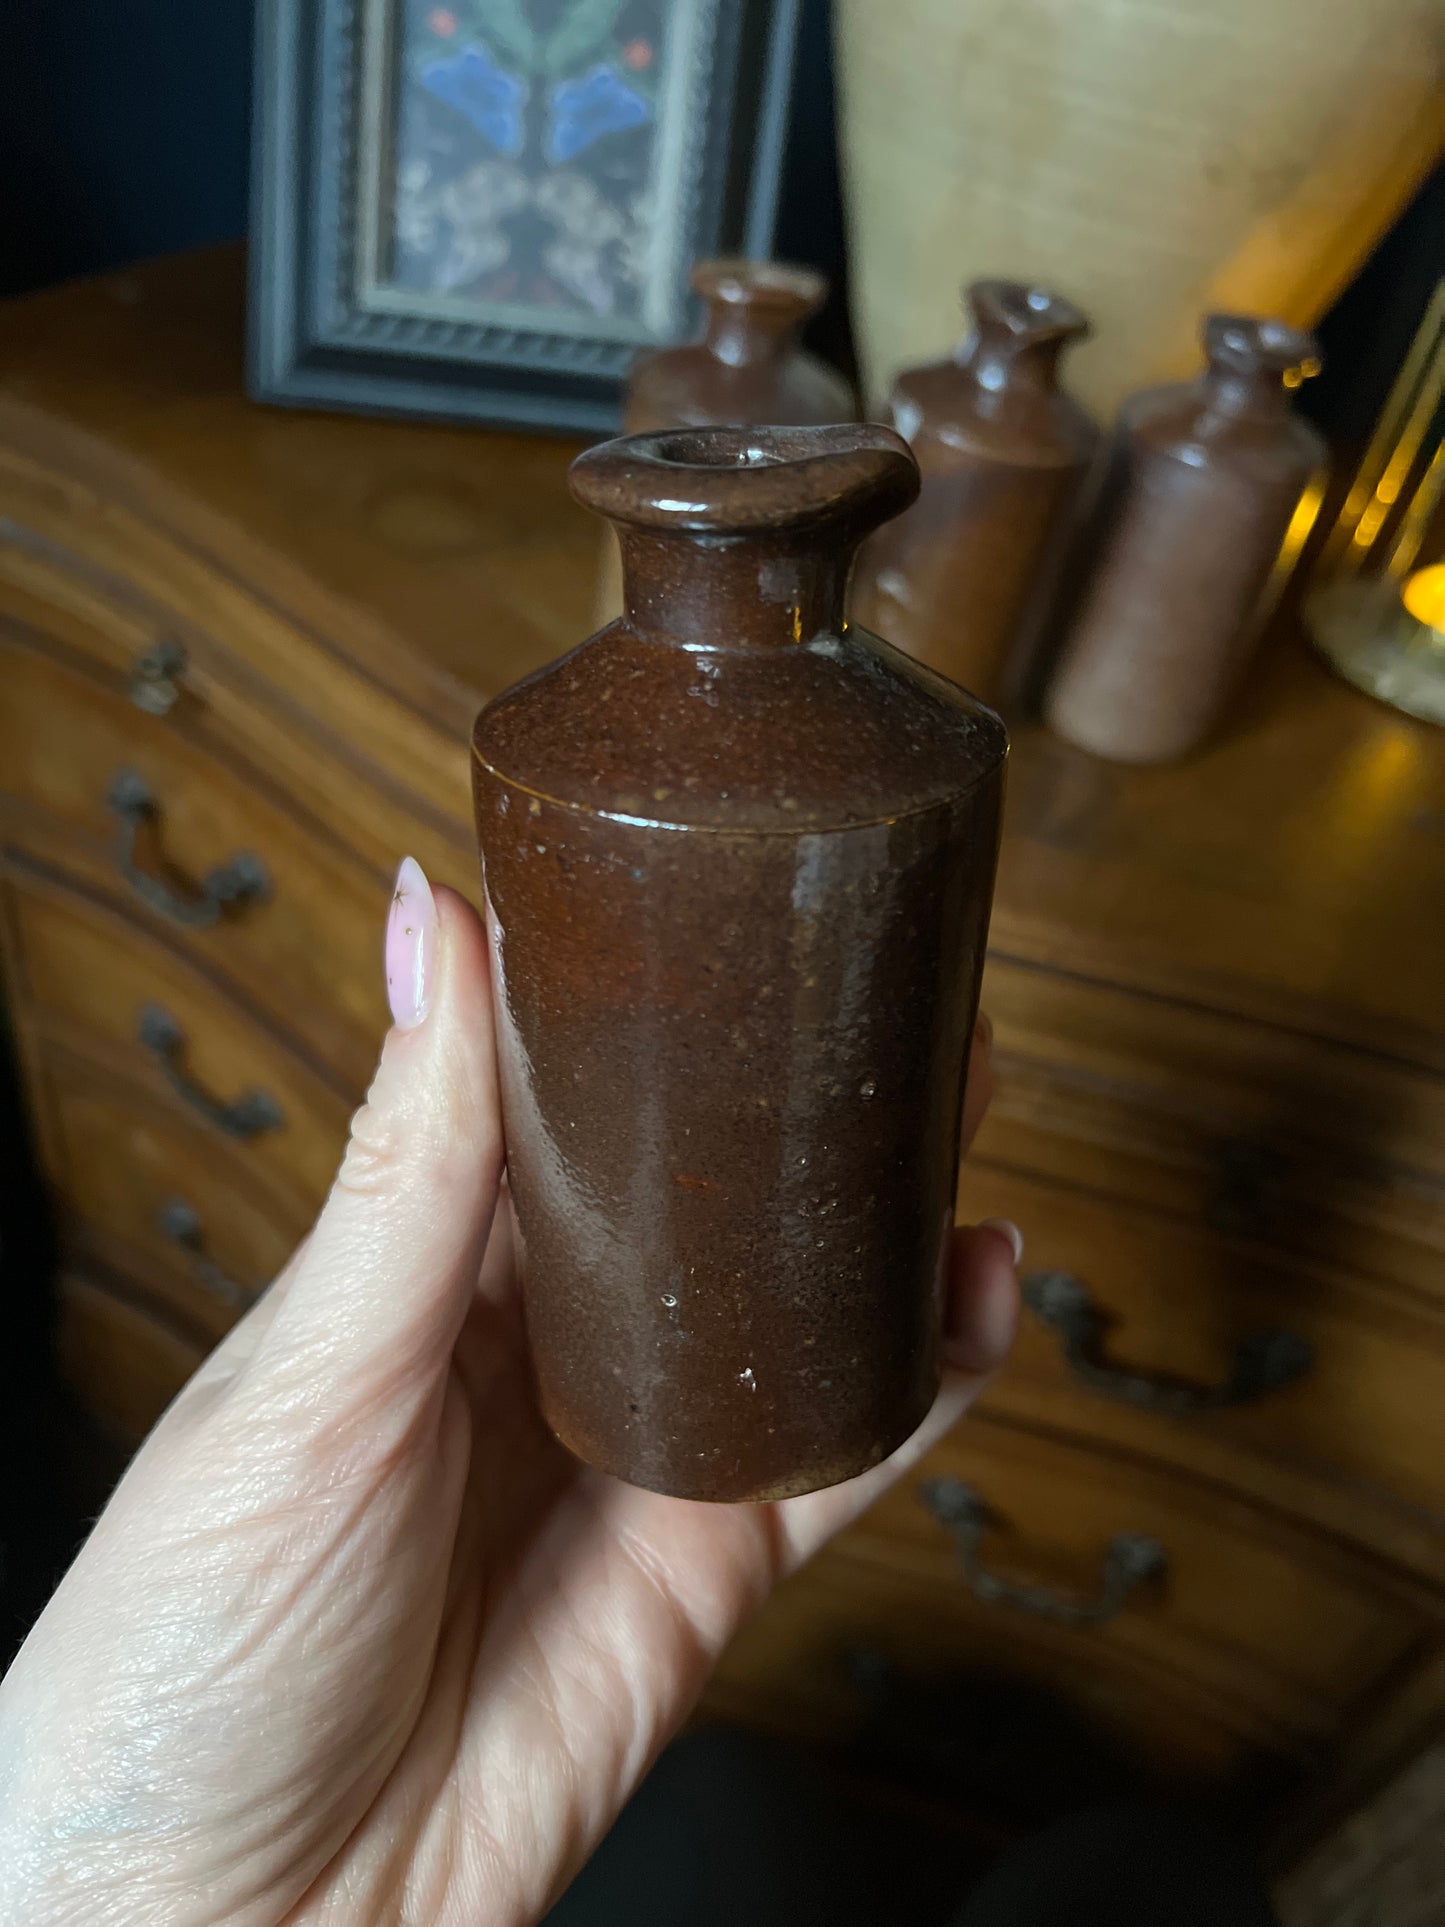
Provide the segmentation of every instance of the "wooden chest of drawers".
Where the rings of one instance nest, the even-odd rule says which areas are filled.
[[[1271,1817],[1294,1790],[1333,1799],[1438,1720],[1445,1598],[1445,738],[1355,696],[1281,636],[1231,734],[1180,770],[1120,772],[1030,731],[1018,740],[985,1001],[996,1023],[999,1096],[961,1185],[967,1214],[1013,1216],[1026,1232],[1029,1309],[1015,1360],[956,1439],[778,1598],[725,1659],[708,1706],[843,1751],[865,1744],[926,1790],[1025,1819],[1136,1760],[1158,1779],[1204,1786]],[[65,1371],[103,1421],[134,1438],[285,1257],[322,1197],[385,1024],[378,950],[387,889],[400,853],[475,895],[464,741],[479,700],[586,632],[598,544],[563,488],[569,449],[547,441],[264,412],[240,399],[238,262],[226,255],[183,261],[13,305],[0,315],[0,882],[10,1007],[28,1103],[63,1237],[59,1339]]]

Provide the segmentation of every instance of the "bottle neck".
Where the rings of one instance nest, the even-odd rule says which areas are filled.
[[[846,584],[856,542],[839,539],[820,549],[815,529],[804,543],[796,533],[774,537],[693,537],[620,526],[617,531],[621,550],[625,621],[637,633],[686,646],[757,650],[800,645],[843,630]]]
[[[761,313],[749,303],[719,300],[709,305],[703,341],[710,353],[728,366],[741,367],[781,360],[794,344],[799,325],[796,320],[773,312]]]
[[[981,330],[965,339],[956,354],[958,365],[969,372],[980,387],[989,393],[1008,390],[1048,393],[1056,390],[1058,382],[1058,365],[1065,341],[1058,337],[1033,341],[995,338]]]
[[[1241,419],[1280,420],[1288,416],[1287,393],[1280,370],[1266,369],[1245,371],[1218,365],[1207,366],[1200,378],[1200,387],[1207,406],[1215,413]]]

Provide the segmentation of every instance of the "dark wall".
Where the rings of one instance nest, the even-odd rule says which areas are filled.
[[[0,293],[9,293],[178,249],[230,239],[245,231],[251,0],[0,0]]]
[[[0,295],[169,252],[231,239],[246,231],[251,0],[0,0]],[[827,0],[804,0],[786,203],[781,218],[780,247],[836,270],[841,264],[841,229],[834,158]]]

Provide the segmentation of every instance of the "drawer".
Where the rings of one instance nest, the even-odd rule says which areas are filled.
[[[387,1020],[379,957],[389,877],[369,872],[321,824],[307,819],[249,772],[197,747],[166,719],[151,718],[73,669],[16,642],[9,630],[0,632],[0,672],[5,678],[6,702],[0,709],[0,763],[9,800],[5,838],[10,845],[79,872],[90,886],[119,892],[154,927],[271,1013],[278,1024],[359,1091],[370,1073]],[[205,899],[220,870],[238,894],[218,913]]]
[[[1090,1652],[1082,1664],[1044,1644],[1012,1639],[1007,1616],[988,1623],[957,1609],[928,1579],[830,1549],[784,1585],[727,1649],[700,1702],[703,1717],[759,1728],[834,1754],[868,1777],[907,1788],[931,1806],[1015,1830],[1039,1826],[1060,1812],[1131,1791],[1158,1799],[1165,1792],[1244,1804],[1279,1798],[1302,1778],[1316,1750],[1191,1690],[1177,1679]]]
[[[204,724],[326,816],[338,808],[354,815],[358,848],[385,867],[399,841],[412,844],[397,816],[426,820],[438,840],[456,822],[470,883],[470,776],[467,746],[476,697],[416,649],[401,647],[361,598],[347,613],[342,648],[335,647],[316,625],[337,620],[337,605],[283,564],[276,551],[243,544],[239,575],[219,556],[137,513],[136,475],[125,476],[120,499],[106,500],[54,473],[42,474],[7,445],[0,455],[0,610],[153,711]],[[387,772],[399,772],[406,789],[398,796]]]
[[[157,1100],[61,1050],[49,1050],[39,1060],[41,1099],[59,1196],[62,1238],[135,1283],[137,1289],[211,1339],[221,1336],[280,1269],[311,1222],[311,1214],[237,1165],[237,1160],[199,1135],[176,1105]]]
[[[1026,1309],[1015,1354],[987,1398],[996,1409],[1097,1436],[1160,1460],[1197,1470],[1290,1511],[1305,1510],[1327,1525],[1445,1578],[1445,1320],[1427,1300],[1188,1228],[1164,1216],[1125,1210],[1103,1198],[969,1160],[959,1196],[965,1216],[1010,1216],[1023,1230]],[[1270,1333],[1284,1335],[1269,1355],[1255,1348]],[[1231,1394],[1240,1402],[1209,1410],[1210,1396]]]
[[[130,582],[105,575],[84,557],[52,547],[33,532],[11,528],[0,542],[0,619],[35,646],[88,675],[140,713],[159,716],[213,753],[256,769],[312,816],[330,825],[367,866],[388,873],[400,851],[411,851],[431,874],[475,898],[479,883],[471,825],[469,729],[476,702],[450,683],[441,692],[417,653],[386,644],[386,659],[406,680],[421,672],[416,698],[440,697],[436,721],[428,721],[366,678],[361,669],[241,590],[218,596],[214,578],[190,616],[153,601]],[[368,619],[358,612],[346,639],[350,648]],[[229,647],[193,617],[221,626]],[[4,482],[5,451],[0,448],[0,493]]]
[[[1385,1278],[1445,1302],[1445,1077],[1379,1053],[1023,964],[995,954],[989,958],[982,997],[996,1028],[997,1095],[977,1148],[989,1161],[1093,1191],[1281,1252],[1307,1253],[1324,1264]]]
[[[1230,1778],[1261,1762],[1309,1759],[1339,1739],[1385,1687],[1395,1669],[1439,1618],[1432,1596],[1320,1536],[1196,1482],[1084,1444],[975,1416],[815,1564],[789,1583],[726,1655],[712,1704],[738,1713],[773,1702],[775,1717],[816,1738],[845,1735],[861,1714],[857,1661],[942,1689],[946,1681],[975,1681],[995,1691],[1011,1681],[1028,1703],[1052,1707],[1064,1727],[1081,1726],[1185,1777]],[[1151,1571],[1139,1540],[1153,1541],[1163,1568]],[[1100,1623],[1063,1623],[1060,1612],[1086,1618],[1092,1609]]]
[[[96,1420],[129,1445],[139,1442],[203,1360],[206,1349],[164,1319],[78,1272],[64,1272],[57,1284],[58,1315],[57,1342],[59,1365],[65,1380]]]
[[[287,1048],[261,1016],[218,988],[190,959],[116,907],[12,859],[5,875],[11,996],[21,1030],[34,1029],[40,1042],[71,1047],[155,1096],[174,1095],[217,1155],[234,1159],[238,1167],[259,1169],[310,1213],[320,1208],[344,1147],[351,1108],[344,1096]]]

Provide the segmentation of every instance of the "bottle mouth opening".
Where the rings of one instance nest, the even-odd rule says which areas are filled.
[[[1216,314],[1206,317],[1203,329],[1203,341],[1208,359],[1215,364],[1243,374],[1266,373],[1284,377],[1286,386],[1294,386],[1320,372],[1322,360],[1318,344],[1311,334],[1276,318],[1231,314]]]
[[[1038,284],[1000,280],[984,280],[970,284],[965,290],[966,303],[980,319],[994,319],[1010,334],[1021,340],[1084,336],[1091,332],[1086,315],[1066,298]]]
[[[826,298],[828,282],[818,271],[784,262],[738,258],[726,258],[703,262],[694,269],[690,280],[695,292],[710,302],[756,314],[761,321],[776,322],[801,321],[817,310]]]
[[[568,476],[572,495],[584,506],[624,526],[689,534],[757,534],[822,521],[873,526],[906,507],[918,493],[918,467],[905,441],[883,425],[854,423],[819,427],[732,426],[663,431],[620,438],[588,450],[575,460]]]
[[[740,469],[781,466],[789,459],[787,455],[760,444],[747,430],[728,432],[725,440],[715,431],[682,431],[657,436],[652,456],[659,464],[690,468]]]

